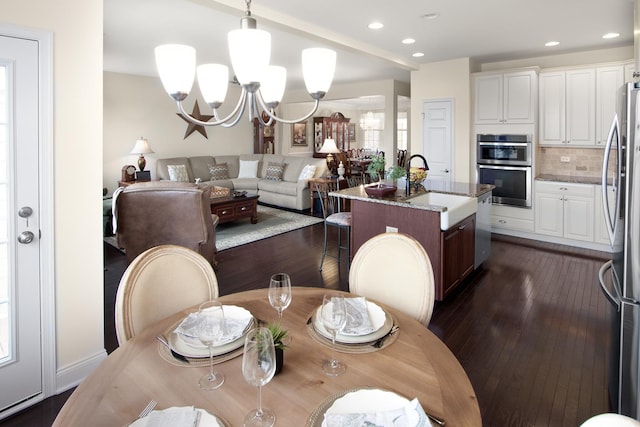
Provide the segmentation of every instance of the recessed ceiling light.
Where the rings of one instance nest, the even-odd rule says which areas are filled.
[[[402,40],[402,43],[405,44],[411,44],[415,43],[415,39],[411,38],[406,38]]]
[[[373,22],[368,25],[369,30],[370,29],[375,30],[383,28],[384,26],[382,23],[378,22]]]
[[[550,47],[556,46],[560,44],[560,42],[556,41],[550,41],[546,43],[545,42],[545,46]]]
[[[424,55],[424,53],[420,52],[415,52],[417,53],[413,53],[412,56],[417,58],[419,57],[423,57]]]
[[[602,38],[606,39],[610,39],[619,37],[620,35],[619,33],[611,32],[612,33],[608,33],[602,36]]]
[[[429,20],[438,18],[439,17],[439,13],[429,13],[421,16],[423,17],[421,18],[425,19],[429,19]]]

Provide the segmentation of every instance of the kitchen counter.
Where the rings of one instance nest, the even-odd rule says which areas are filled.
[[[601,177],[574,176],[570,175],[543,174],[542,174],[536,176],[535,180],[546,181],[564,182],[571,183],[584,184],[601,185]]]

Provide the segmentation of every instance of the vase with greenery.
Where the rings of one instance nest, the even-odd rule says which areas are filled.
[[[289,339],[288,331],[282,327],[279,323],[271,323],[266,326],[272,334],[273,339],[276,357],[276,367],[275,376],[282,370],[284,359],[284,351],[287,347],[288,337]]]
[[[367,171],[374,180],[378,181],[378,185],[381,186],[383,178],[395,184],[395,181],[405,176],[405,170],[401,167],[396,165],[392,166],[385,172],[385,157],[381,154],[376,154],[371,157],[371,161],[367,167]]]

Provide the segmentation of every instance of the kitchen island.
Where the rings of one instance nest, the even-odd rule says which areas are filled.
[[[351,254],[354,255],[362,244],[375,235],[386,232],[399,232],[414,236],[422,245],[431,259],[435,280],[435,300],[442,300],[449,294],[487,257],[490,250],[490,197],[493,186],[467,183],[449,183],[427,180],[424,189],[406,196],[403,188],[399,188],[395,194],[384,198],[370,198],[365,191],[365,186],[353,187],[331,193],[331,195],[351,200],[352,221],[351,230]],[[480,244],[484,250],[476,256],[476,248]]]

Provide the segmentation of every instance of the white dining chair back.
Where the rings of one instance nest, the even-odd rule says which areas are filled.
[[[405,234],[389,232],[377,235],[365,242],[357,251],[353,259],[349,275],[349,292],[386,304],[411,316],[426,326],[429,324],[433,310],[435,294],[434,275],[431,263],[427,253],[420,243],[412,237]]]
[[[125,271],[120,281],[116,296],[115,317],[116,333],[119,344],[122,344],[150,325],[179,311],[217,297],[219,292],[217,279],[211,264],[201,255],[190,249],[175,245],[161,245],[149,249],[137,256]]]
[[[640,422],[632,418],[623,415],[611,413],[605,413],[596,415],[590,418],[583,423],[582,423],[580,427],[640,427]]]

